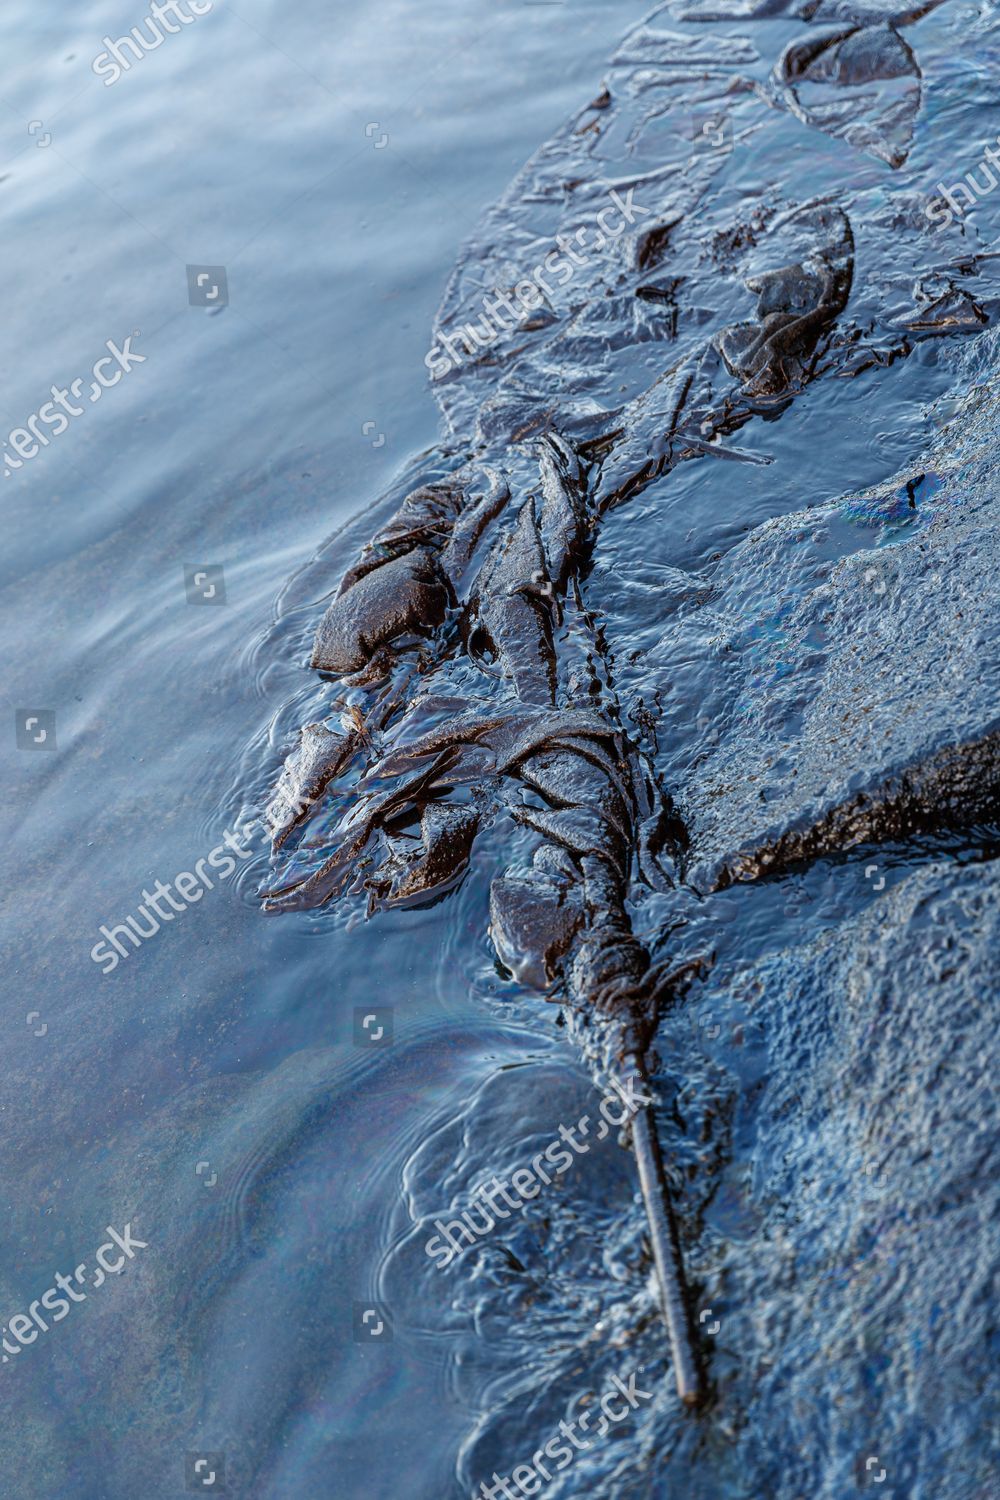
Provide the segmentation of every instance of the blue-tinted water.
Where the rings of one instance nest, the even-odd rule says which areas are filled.
[[[229,827],[244,745],[287,696],[292,665],[261,649],[283,584],[333,528],[373,498],[404,460],[436,440],[438,421],[423,365],[432,319],[459,242],[527,156],[576,104],[638,6],[246,4],[216,4],[107,87],[90,63],[150,13],[144,6],[10,4],[5,10],[1,171],[6,275],[2,419],[7,433],[129,335],[141,362],[3,484],[7,681],[5,915],[7,1042],[3,1109],[8,1207],[0,1247],[5,1318],[18,1313],[130,1221],[148,1249],[4,1367],[5,1495],[88,1498],[183,1495],[188,1454],[224,1453],[231,1492],[274,1496],[444,1494],[470,1414],[448,1385],[434,1338],[400,1331],[390,1349],[353,1343],[352,1303],[377,1295],[386,1224],[397,1209],[405,1163],[443,1109],[459,1106],[499,1064],[547,1050],[471,1003],[450,910],[336,936],[260,916],[247,872],[215,887],[106,977],[90,956],[100,932],[138,910],[143,892],[206,857]],[[396,1006],[395,1046],[371,1054],[353,1045],[353,1009],[376,1001]],[[19,752],[11,722],[16,707],[54,710],[57,754]],[[186,265],[225,266],[229,305],[216,311],[189,306]],[[224,568],[225,607],[189,605],[183,568],[206,563]]]
[[[279,1500],[460,1496],[544,1446],[584,1389],[643,1368],[657,1398],[557,1481],[556,1494],[755,1496],[744,1475],[795,1464],[789,1442],[821,1442],[822,1410],[796,1410],[771,1459],[760,1459],[782,1391],[770,1390],[757,1420],[739,1374],[754,1312],[741,1292],[763,1247],[751,1195],[754,1091],[772,1069],[751,1015],[755,994],[729,978],[857,911],[871,894],[858,863],[823,862],[776,898],[768,886],[685,908],[692,944],[714,948],[723,978],[711,994],[728,1051],[705,1062],[691,1018],[670,1022],[663,1055],[681,1057],[697,1119],[679,1157],[712,1191],[690,1207],[710,1225],[694,1273],[735,1321],[722,1337],[715,1376],[735,1393],[714,1428],[678,1427],[664,1374],[628,1157],[609,1140],[476,1261],[438,1270],[421,1246],[486,1175],[514,1171],[596,1104],[595,1088],[549,1008],[499,975],[485,929],[490,879],[518,851],[499,829],[477,844],[468,879],[445,903],[365,922],[262,915],[255,893],[264,872],[259,830],[236,839],[297,730],[312,688],[301,662],[327,580],[301,571],[325,541],[439,440],[439,417],[423,367],[435,311],[459,245],[534,150],[598,90],[606,62],[643,4],[374,0],[363,8],[221,0],[111,81],[91,64],[150,12],[115,0],[80,14],[8,0],[0,151],[5,263],[3,425],[49,436],[3,480],[7,707],[4,914],[7,1030],[1,1101],[7,1173],[0,1270],[5,1318],[26,1317],[3,1365],[4,1495],[53,1500],[120,1500],[219,1491]],[[703,463],[672,474],[668,508],[638,504],[610,525],[604,565],[640,589],[645,568],[699,569],[768,517],[827,502],[891,476],[927,439],[926,406],[964,381],[928,351],[872,399],[861,379],[835,389],[851,416],[800,479],[797,468],[815,425],[805,404],[739,440],[776,460],[706,484]],[[920,171],[939,171],[931,124],[956,155],[995,96],[992,11],[966,6],[968,115],[955,82],[928,96],[915,149]],[[184,871],[189,897],[111,968],[106,934]],[[822,1494],[840,1500],[871,1480],[877,1432],[857,1456],[833,1443]],[[878,163],[857,157],[850,185],[871,207],[856,236],[886,238]],[[142,359],[92,401],[94,363],[126,342]],[[127,1225],[141,1243],[121,1276],[100,1273],[96,1252]],[[815,192],[842,185],[848,157],[820,139]],[[80,411],[64,425],[28,420],[77,379]],[[695,670],[677,725],[704,708],[709,687]],[[618,625],[643,644],[641,601],[632,596]],[[942,851],[889,851],[907,874]],[[907,1491],[901,1451],[883,1494]],[[611,584],[602,603],[612,624],[625,599]],[[781,1312],[770,1302],[759,1318],[777,1342]],[[719,1244],[753,1249],[728,1268]],[[898,1449],[920,1403],[892,1433]]]

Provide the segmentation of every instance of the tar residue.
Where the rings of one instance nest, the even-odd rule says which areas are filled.
[[[592,102],[536,154],[464,250],[446,293],[434,337],[459,355],[436,383],[445,422],[441,451],[415,466],[323,559],[329,596],[315,626],[316,708],[278,781],[269,910],[335,905],[364,913],[436,902],[457,891],[481,848],[494,863],[481,918],[509,995],[560,1000],[599,1067],[654,1043],[661,1049],[661,1138],[680,1203],[680,1236],[707,1319],[695,1314],[715,1399],[687,1424],[668,1391],[627,1441],[589,1455],[571,1482],[602,1495],[845,1496],[887,1474],[886,1495],[985,1497],[989,1286],[997,1133],[982,1062],[991,1039],[980,1005],[995,983],[1000,886],[992,859],[1000,773],[995,586],[998,546],[990,462],[996,419],[992,202],[946,224],[937,186],[974,139],[963,68],[996,44],[993,13],[811,3],[664,6],[624,40]],[[518,1321],[521,1354],[565,1397],[640,1349],[648,1367],[664,1368],[663,1336],[649,1316],[641,1224],[620,1181],[597,1285],[549,1218],[533,1255],[512,1251],[503,1277],[470,1260],[463,1290],[471,1320]],[[534,1390],[515,1361],[489,1397],[457,1472],[464,1487],[532,1449]],[[559,1348],[547,1340],[542,1280],[595,1297],[612,1341],[561,1311]],[[531,316],[479,340],[484,297],[529,283],[542,289]],[[429,1303],[441,1293],[402,1240],[389,1259]],[[593,228],[613,192],[635,222],[600,248]],[[546,258],[584,235],[590,249],[564,278]],[[420,1230],[423,1170],[415,1157],[409,1215]],[[466,1136],[463,1159],[491,1159]]]

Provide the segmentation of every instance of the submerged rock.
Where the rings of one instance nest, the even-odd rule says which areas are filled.
[[[721,1023],[719,1039],[707,1043],[715,1076],[698,1078],[697,1093],[730,1099],[747,1166],[728,1213],[754,1226],[752,1235],[723,1253],[725,1346],[739,1355],[720,1376],[719,1409],[743,1408],[751,1391],[752,1421],[739,1446],[745,1494],[797,1500],[804,1494],[848,1495],[884,1471],[900,1494],[958,1494],[969,1500],[991,1495],[992,1377],[984,1351],[990,1346],[1000,1192],[1000,1105],[992,1063],[995,1022],[987,1000],[1000,985],[1000,865],[996,860],[962,869],[949,862],[929,864],[871,903],[870,910],[799,947],[784,948],[714,985],[711,975],[692,998]],[[734,995],[754,1043],[733,1041]],[[954,1445],[938,1435],[962,1433],[961,1473],[954,1475]],[[748,1067],[756,1079],[750,1091],[739,1080]]]
[[[666,747],[662,759],[690,842],[684,860],[686,877],[698,890],[778,872],[795,862],[936,829],[959,829],[992,817],[1000,803],[1000,707],[995,690],[1000,654],[1000,627],[993,604],[992,580],[1000,565],[1000,533],[993,514],[992,457],[981,449],[979,435],[1000,413],[1000,393],[995,384],[958,413],[935,466],[911,479],[905,474],[858,496],[767,522],[734,548],[718,567],[709,596],[688,601],[635,672],[635,686],[626,693],[648,699],[679,654],[690,661],[694,642],[717,697],[691,748]]]

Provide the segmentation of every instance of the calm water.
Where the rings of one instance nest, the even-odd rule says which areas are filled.
[[[302,650],[322,586],[307,566],[325,541],[439,440],[439,417],[423,369],[435,311],[460,243],[534,150],[599,87],[606,61],[643,4],[372,0],[364,7],[220,2],[106,86],[91,62],[149,12],[114,0],[83,15],[7,0],[0,147],[5,262],[3,432],[10,432],[78,378],[82,413],[4,480],[7,695],[5,874],[6,1063],[0,1092],[7,1167],[0,1275],[7,1321],[80,1266],[85,1297],[3,1365],[4,1495],[42,1500],[122,1500],[216,1490],[273,1500],[452,1500],[543,1446],[586,1384],[644,1369],[658,1396],[598,1454],[581,1457],[550,1493],[758,1500],[822,1433],[833,1389],[810,1411],[772,1387],[757,1415],[739,1374],[742,1332],[724,1344],[715,1375],[733,1394],[713,1428],[678,1425],[660,1364],[657,1318],[640,1273],[643,1233],[627,1156],[611,1143],[472,1268],[437,1269],[421,1250],[426,1227],[491,1172],[511,1171],[594,1105],[594,1089],[549,1008],[501,981],[485,933],[489,882],[505,852],[484,838],[462,889],[435,908],[358,921],[260,915],[261,844],[250,836],[221,878],[105,976],[90,950],[160,882],[194,870],[255,809],[309,702]],[[860,865],[829,860],[788,890],[724,894],[684,914],[722,961],[713,1003],[740,1038],[718,1077],[692,1046],[691,1018],[666,1029],[663,1054],[682,1057],[702,1134],[689,1156],[714,1186],[696,1275],[749,1321],[745,1288],[769,1253],[746,1188],[754,1118],[739,1107],[771,1071],[734,974],[861,909],[871,895]],[[926,356],[831,432],[827,460],[802,469],[806,414],[767,428],[771,468],[739,466],[739,507],[728,481],[673,475],[669,527],[610,525],[601,608],[640,642],[645,623],[613,581],[658,566],[697,569],[752,525],[893,474],[928,438],[924,407],[992,371]],[[936,113],[956,160],[996,103],[993,11],[952,7],[973,40],[927,108],[914,154],[921,180],[941,169],[925,134]],[[814,1493],[836,1500],[865,1488],[880,1434],[857,1434],[857,1453],[839,1435]],[[141,1244],[124,1275],[98,1282],[97,1249],[128,1224]],[[90,402],[94,362],[127,339],[142,361]],[[879,1494],[945,1495],[906,1485],[902,1452],[921,1405],[901,1394],[897,1468]],[[879,237],[877,164],[862,160],[854,186],[875,205],[859,236]],[[22,708],[48,738],[56,753],[19,748],[11,721]],[[890,861],[905,875],[952,847],[946,842]],[[816,192],[831,188],[841,157],[818,151]],[[357,1029],[370,1014],[390,1034],[376,1047]],[[822,1332],[800,1356],[806,1371],[822,1367]],[[782,1311],[773,1299],[759,1313],[774,1336]],[[930,54],[949,57],[944,22]]]
[[[0,1261],[6,1317],[95,1255],[109,1223],[147,1241],[127,1275],[100,1288],[4,1368],[5,1495],[80,1499],[184,1494],[187,1455],[222,1452],[236,1493],[278,1496],[436,1496],[448,1491],[471,1409],[447,1381],[429,1300],[418,1309],[430,1331],[399,1332],[390,1349],[353,1343],[353,1301],[377,1295],[387,1224],[398,1209],[403,1167],[440,1113],[459,1106],[505,1062],[530,1060],[549,1048],[471,1002],[449,910],[337,935],[259,916],[252,877],[217,887],[106,977],[90,957],[101,924],[121,923],[151,888],[204,858],[231,826],[244,746],[288,696],[293,666],[265,642],[281,587],[331,530],[371,500],[408,456],[435,442],[439,420],[422,367],[434,314],[459,242],[529,154],[575,106],[639,6],[474,4],[247,4],[217,5],[105,88],[91,61],[150,12],[141,6],[7,5],[1,149],[7,277],[2,414],[7,433],[129,335],[142,362],[4,484],[7,705],[54,711],[58,754],[4,750],[7,1058],[3,1096],[8,1198]],[[396,1005],[395,1046],[375,1054],[353,1046],[353,1008],[375,999]],[[230,304],[215,313],[189,306],[186,265],[225,266]],[[225,607],[188,605],[184,564],[224,568]]]

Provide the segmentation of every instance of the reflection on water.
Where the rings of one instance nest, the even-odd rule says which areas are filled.
[[[105,48],[145,18],[116,0],[69,19],[11,0],[0,151],[7,261],[5,433],[37,416],[6,483],[4,575],[11,711],[25,710],[8,746],[6,1134],[9,1202],[0,1268],[9,1323],[127,1222],[149,1248],[5,1365],[6,1495],[73,1500],[196,1493],[210,1473],[242,1496],[459,1496],[531,1459],[569,1417],[638,1370],[655,1396],[549,1480],[549,1495],[845,1496],[888,1474],[878,1493],[983,1500],[985,1401],[978,1382],[987,1268],[951,1256],[976,1217],[968,1196],[991,1140],[935,1123],[987,1041],[958,996],[942,1003],[938,1053],[921,1025],[936,871],[962,867],[961,921],[991,933],[982,855],[996,846],[992,827],[818,862],[752,888],[662,893],[643,908],[646,940],[715,954],[714,972],[663,1025],[656,1082],[661,1130],[674,1170],[718,1399],[701,1422],[680,1421],[670,1394],[629,1157],[610,1137],[454,1265],[439,1269],[423,1248],[436,1220],[460,1215],[480,1181],[514,1172],[599,1101],[556,1012],[499,974],[486,934],[489,882],[517,850],[509,827],[487,833],[458,892],[431,909],[385,913],[371,925],[327,913],[263,917],[255,894],[266,870],[259,839],[228,845],[255,812],[316,691],[302,666],[331,567],[374,529],[353,518],[400,474],[448,464],[424,365],[436,306],[460,242],[536,148],[588,98],[640,5],[481,4],[215,7],[111,78]],[[737,438],[766,463],[687,463],[608,519],[591,593],[620,647],[619,695],[642,695],[643,655],[669,640],[674,716],[660,767],[672,779],[694,772],[691,730],[740,713],[739,689],[707,663],[705,618],[664,636],[664,607],[702,598],[717,560],[769,518],[842,501],[815,548],[818,564],[851,553],[874,527],[887,547],[971,494],[961,474],[927,470],[915,519],[906,486],[873,500],[869,490],[918,458],[946,407],[993,369],[987,353],[957,362],[916,339],[910,357],[839,383]],[[991,91],[992,8],[942,8],[918,28],[927,79],[908,179],[913,196],[966,159]],[[815,150],[813,188],[857,195],[858,323],[907,269],[883,165],[789,117],[758,157],[761,192],[792,148]],[[872,906],[875,864],[903,938],[871,991],[835,934]],[[752,592],[741,603],[764,687],[784,674],[774,650],[819,651],[823,634],[790,639],[795,604]],[[927,1150],[922,1227],[891,1192],[893,1139],[908,1132]],[[144,362],[94,399],[78,373],[130,337]],[[955,1381],[941,1444],[922,1431],[938,1406],[932,1359]],[[112,967],[91,952],[143,905],[141,947],[120,934]],[[778,20],[753,35],[761,56],[778,57],[794,25]],[[701,37],[693,23],[661,16],[657,26]],[[968,1290],[956,1315],[948,1264]],[[27,747],[43,726],[56,751]]]

